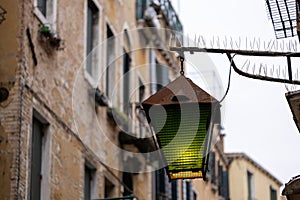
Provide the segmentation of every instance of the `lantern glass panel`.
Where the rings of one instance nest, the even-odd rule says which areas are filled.
[[[154,108],[159,105],[153,105],[152,112],[150,112],[151,123],[153,126],[157,135],[160,146],[162,148],[164,157],[167,164],[167,169],[171,178],[189,178],[202,177],[202,168],[203,158],[205,155],[205,142],[207,131],[207,127],[211,109],[210,104],[186,103],[188,104],[181,104],[167,105],[163,106],[164,110]]]

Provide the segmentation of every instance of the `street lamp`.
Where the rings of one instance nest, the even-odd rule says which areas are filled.
[[[205,178],[208,160],[208,152],[210,147],[213,125],[220,123],[220,105],[218,101],[187,78],[183,74],[173,81],[143,102],[142,105],[145,111],[148,122],[153,128],[166,165],[166,170],[170,180],[179,179]]]
[[[287,197],[287,200],[296,200],[300,199],[300,175],[299,175],[295,177],[293,177],[286,185],[285,183],[285,188],[283,189],[282,194],[283,195]]]

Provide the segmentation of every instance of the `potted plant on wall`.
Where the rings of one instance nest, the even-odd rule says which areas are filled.
[[[60,38],[52,31],[50,26],[48,25],[43,25],[45,24],[41,25],[39,30],[40,34],[52,47],[56,48],[56,50],[60,50],[64,49],[63,44],[63,40]]]

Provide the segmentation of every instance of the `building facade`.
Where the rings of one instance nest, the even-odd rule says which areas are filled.
[[[258,200],[262,199],[271,200],[281,200],[280,189],[282,183],[272,175],[260,165],[244,153],[227,153],[226,155],[229,160],[229,183],[230,199],[245,199],[252,200],[256,199]]]
[[[11,0],[0,2],[1,9],[6,11],[1,13],[0,24],[0,173],[0,199],[99,199],[123,197],[142,200],[177,199],[181,200],[206,199],[236,199],[232,191],[231,174],[239,173],[231,169],[234,165],[224,152],[222,134],[210,154],[209,170],[206,182],[201,179],[193,180],[178,180],[170,182],[164,170],[156,170],[155,166],[156,160],[147,154],[156,149],[140,105],[142,101],[179,75],[179,63],[174,53],[169,52],[166,46],[171,39],[174,45],[179,45],[182,40],[182,25],[169,0],[79,0],[75,2],[64,0]],[[276,180],[272,188],[278,189]]]
[[[182,26],[169,0],[153,3],[149,1],[99,0],[62,1],[30,0],[13,0],[1,2],[1,8],[5,9],[6,15],[0,26],[0,55],[0,88],[1,93],[0,112],[0,160],[1,178],[0,199],[99,199],[126,196],[130,199],[157,199],[158,179],[153,171],[151,161],[140,153],[147,153],[153,147],[146,128],[138,108],[140,102],[178,74],[176,57],[164,47],[171,35],[169,30],[182,32]],[[150,26],[167,28],[168,30],[145,29]]]

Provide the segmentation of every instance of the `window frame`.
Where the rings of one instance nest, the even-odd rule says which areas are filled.
[[[38,134],[37,133],[33,133],[34,131],[34,122],[35,122],[39,123],[40,133],[41,134],[40,143],[41,146],[39,148],[41,152],[40,155],[40,168],[40,176],[39,191],[40,195],[39,200],[42,196],[44,198],[42,199],[50,200],[50,179],[51,153],[50,155],[51,149],[51,140],[50,127],[48,122],[38,113],[34,110],[33,112],[32,121],[31,138],[30,159],[28,159],[29,165],[30,166],[32,165],[33,153],[34,149],[33,148],[33,140],[34,134]],[[31,192],[36,188],[32,188],[32,168],[31,166],[30,173],[30,182],[28,190],[30,199],[31,199]]]
[[[101,39],[101,33],[102,35],[101,26],[101,18],[102,8],[97,1],[93,0],[87,0],[85,1],[84,12],[84,59],[85,57],[84,66],[84,76],[85,78],[88,82],[94,88],[98,86],[98,80],[100,76],[100,71],[101,61],[100,56],[101,58],[101,50],[97,46],[99,43]],[[88,32],[87,34],[88,24],[88,8],[90,2],[94,5],[97,10],[97,21],[92,30],[95,35],[93,37],[93,45],[92,49],[88,54],[87,51],[88,47],[87,46]],[[92,64],[91,73],[88,71],[87,66],[87,57],[92,51]]]
[[[57,14],[57,0],[45,0],[46,4],[46,15],[44,15],[38,6],[38,1],[40,0],[34,0],[34,13],[35,15],[43,25],[49,25],[50,29],[52,33],[56,34],[56,30]]]
[[[88,161],[86,160],[84,164],[84,172],[83,189],[84,199],[97,199],[98,197],[97,191],[98,183],[98,172],[97,168]],[[90,176],[89,185],[89,193],[88,197],[90,198],[86,198],[86,178],[88,174]],[[86,173],[89,172],[89,174]]]
[[[272,185],[270,185],[270,200],[277,200],[277,190],[272,187]],[[276,197],[273,196],[274,194],[275,196]]]
[[[122,90],[122,110],[128,117],[130,114],[130,101],[131,83],[131,79],[130,72],[132,65],[132,58],[129,52],[126,51],[126,48],[123,48],[122,65],[122,73],[123,77]],[[128,88],[125,87],[127,86]]]
[[[247,199],[250,200],[254,200],[255,198],[254,183],[254,175],[251,171],[247,170]]]
[[[111,100],[111,95],[113,91],[113,84],[110,84],[111,81],[110,78],[115,78],[116,76],[116,65],[117,59],[116,55],[117,45],[117,41],[115,37],[115,31],[113,28],[113,27],[110,22],[106,18],[106,38],[105,57],[105,77],[106,81],[105,86],[105,92],[107,97]],[[112,40],[113,42],[113,49],[110,51],[109,52],[108,45],[108,39]],[[107,36],[108,32],[108,27],[114,39],[110,39],[111,37],[108,38]],[[108,54],[111,53],[114,60],[110,61]],[[109,69],[110,67],[111,69],[111,70]],[[109,66],[107,65],[110,64]],[[112,77],[110,76],[113,75]]]

